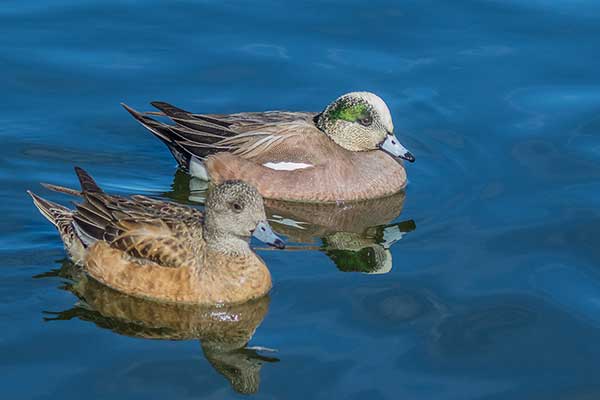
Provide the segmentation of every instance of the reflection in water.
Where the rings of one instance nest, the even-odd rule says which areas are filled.
[[[269,220],[277,233],[286,235],[290,241],[306,244],[301,247],[287,246],[286,251],[313,249],[322,251],[331,259],[340,271],[348,272],[353,271],[368,273],[388,273],[392,267],[392,255],[389,248],[407,233],[416,229],[415,221],[407,220],[393,224],[388,224],[400,215],[405,201],[405,193],[401,192],[392,196],[360,202],[332,204],[303,203],[266,199],[265,206]],[[171,191],[164,195],[181,203],[204,203],[207,183],[196,178],[191,178],[181,171],[176,171]],[[323,243],[316,247],[318,238]]]
[[[212,307],[162,303],[154,302],[125,295],[88,278],[79,268],[69,261],[64,260],[61,269],[35,277],[58,276],[72,280],[63,287],[77,296],[81,300],[73,308],[59,312],[48,312],[47,320],[67,320],[77,318],[94,323],[98,326],[126,336],[150,339],[181,340],[199,339],[206,359],[216,370],[228,379],[235,391],[246,394],[256,393],[259,388],[261,367],[264,362],[277,362],[277,358],[266,357],[258,353],[259,349],[246,347],[258,326],[263,320],[268,310],[270,301],[268,296],[244,304]]]

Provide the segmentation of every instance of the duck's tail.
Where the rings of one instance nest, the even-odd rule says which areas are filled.
[[[54,225],[59,233],[60,237],[69,256],[74,263],[79,264],[83,262],[85,250],[83,245],[76,234],[73,225],[73,210],[54,202],[45,199],[28,190],[27,193],[31,196],[36,207],[44,217]]]
[[[82,262],[85,250],[84,244],[79,236],[74,217],[76,212],[62,205],[43,198],[28,190],[27,193],[32,197],[34,204],[41,214],[56,227],[67,251],[74,262],[78,263]],[[55,185],[42,183],[43,186],[50,190],[80,197],[82,193],[103,192],[100,188],[89,174],[79,167],[74,167],[82,187],[82,191]]]
[[[73,217],[73,211],[66,207],[43,198],[28,190],[27,193],[32,197],[34,204],[41,214],[56,227],[59,231],[67,229],[71,222]]]
[[[82,197],[84,193],[100,193],[103,191],[95,181],[86,171],[79,167],[74,167],[75,170],[81,185],[81,191],[76,189],[66,187],[48,183],[39,183],[44,187],[49,190],[77,197]]]
[[[231,150],[231,146],[220,144],[221,140],[236,134],[227,128],[231,124],[210,117],[197,114],[193,114],[164,102],[151,102],[153,106],[161,111],[157,113],[141,113],[123,103],[120,104],[143,126],[164,143],[165,143],[181,168],[189,172],[192,161],[203,161],[208,155],[223,151]],[[174,125],[166,124],[151,118],[149,114],[168,117],[175,123]]]

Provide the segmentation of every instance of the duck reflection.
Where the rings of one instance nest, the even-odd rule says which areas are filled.
[[[302,203],[265,199],[265,210],[274,230],[288,237],[288,241],[304,244],[300,246],[287,246],[286,251],[314,249],[321,251],[331,259],[339,270],[344,272],[387,273],[392,269],[392,255],[389,248],[406,234],[416,229],[414,220],[407,220],[397,223],[389,224],[401,214],[405,199],[405,192],[400,192],[392,196],[360,202],[334,204]],[[171,191],[164,194],[169,198],[185,203],[204,203],[205,193],[208,187],[206,182],[191,177],[180,171],[176,171]]]
[[[332,260],[339,270],[344,272],[387,273],[392,269],[392,255],[389,248],[406,234],[416,228],[414,221],[409,220],[393,224],[385,225],[400,215],[406,195],[402,192],[390,197],[371,200],[365,202],[344,204],[307,204],[265,200],[265,207],[269,219],[276,231],[287,236],[290,241],[312,244],[320,237],[322,244],[318,249],[322,251]]]
[[[212,366],[229,381],[235,391],[244,394],[256,393],[259,389],[261,367],[266,362],[277,362],[279,359],[261,355],[259,351],[269,351],[269,349],[247,346],[258,326],[263,320],[268,310],[270,301],[268,296],[243,304],[212,307],[162,303],[154,302],[129,296],[109,288],[86,276],[79,268],[66,259],[60,269],[36,277],[58,276],[71,280],[63,288],[73,293],[80,301],[72,308],[59,312],[47,312],[47,320],[68,320],[77,318],[94,323],[98,326],[126,336],[150,339],[179,340],[188,340],[199,339],[205,357]]]

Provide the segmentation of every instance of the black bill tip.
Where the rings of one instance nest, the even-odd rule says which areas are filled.
[[[284,241],[280,239],[276,239],[274,242],[268,244],[278,249],[285,249],[285,245],[286,246]]]
[[[410,152],[406,152],[405,154],[400,157],[405,160],[406,160],[411,163],[413,163],[415,161],[415,157]]]

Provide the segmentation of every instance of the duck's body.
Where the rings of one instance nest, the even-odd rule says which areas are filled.
[[[229,152],[218,153],[207,157],[205,164],[209,176],[216,182],[234,179],[239,179],[252,183],[265,198],[293,201],[312,202],[358,201],[366,199],[385,197],[401,191],[406,185],[406,173],[404,167],[397,161],[382,151],[362,152],[351,152],[337,145],[322,134],[315,134],[313,129],[307,128],[304,136],[290,138],[290,146],[280,153],[267,155],[263,154],[248,159]],[[296,165],[309,165],[311,166],[292,170],[274,169],[278,167],[285,167],[291,158]],[[317,149],[309,152],[308,149]]]
[[[270,273],[263,261],[254,252],[241,256],[233,256],[204,250],[199,259],[186,265],[175,267],[162,266],[155,263],[135,261],[125,252],[111,247],[105,242],[98,242],[91,247],[86,254],[85,262],[86,270],[94,279],[116,290],[138,297],[176,303],[211,304],[233,304],[242,303],[263,296],[268,293],[272,286]]]
[[[393,134],[393,126],[387,106],[380,98],[370,93],[358,92],[342,96],[320,113],[296,112],[259,112],[222,115],[210,114],[193,114],[162,102],[151,103],[176,124],[164,124],[126,106],[125,107],[138,121],[166,144],[182,168],[199,178],[220,182],[230,179],[239,179],[247,181],[256,187],[263,197],[290,201],[319,202],[354,201],[383,197],[396,193],[406,186],[407,179],[404,167],[398,156],[413,161],[413,156],[401,146]]]
[[[207,207],[207,216],[195,209],[141,196],[122,197],[105,194],[82,169],[76,169],[82,185],[82,193],[58,187],[62,191],[82,196],[84,200],[74,211],[31,194],[37,207],[58,229],[69,254],[74,261],[82,265],[91,277],[110,287],[130,295],[168,302],[204,304],[239,303],[265,295],[271,288],[270,274],[264,263],[248,246],[249,234],[258,225],[269,234],[270,228],[266,225],[262,201],[255,190],[240,182],[228,182],[214,190],[218,193]],[[246,209],[229,210],[233,203]],[[239,227],[234,223],[239,213]],[[220,204],[221,198],[227,204]]]

